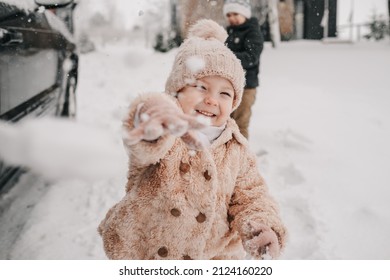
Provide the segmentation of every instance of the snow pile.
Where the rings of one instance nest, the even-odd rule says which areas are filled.
[[[117,164],[123,162],[121,161],[123,151],[119,148],[114,138],[110,135],[102,130],[63,119],[45,118],[47,119],[33,119],[20,123],[12,125],[4,122],[0,122],[0,157],[9,164],[27,167],[34,172],[38,173],[51,180],[75,178],[92,181],[116,176],[122,167]]]

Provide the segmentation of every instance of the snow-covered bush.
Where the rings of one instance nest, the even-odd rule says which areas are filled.
[[[371,20],[368,25],[369,29],[369,33],[364,36],[365,38],[370,39],[375,39],[376,41],[384,39],[386,36],[390,36],[390,32],[389,23],[383,15],[372,14]]]

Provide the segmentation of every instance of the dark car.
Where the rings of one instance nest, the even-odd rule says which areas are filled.
[[[77,83],[78,57],[76,51],[76,45],[73,38],[73,11],[76,5],[73,0],[35,0],[35,6],[26,8],[21,5],[17,6],[17,1],[0,0],[0,121],[16,122],[26,117],[38,117],[46,115],[53,115],[67,117],[76,117],[76,96],[75,91]],[[0,190],[13,184],[21,169],[10,167],[0,162]]]

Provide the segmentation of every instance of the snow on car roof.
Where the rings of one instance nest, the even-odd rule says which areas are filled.
[[[4,3],[15,6],[21,9],[26,10],[33,10],[36,6],[34,0],[0,0],[1,3]]]

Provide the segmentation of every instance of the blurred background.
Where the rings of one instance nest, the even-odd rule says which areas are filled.
[[[76,33],[79,38],[89,37],[93,41],[97,43],[105,43],[117,40],[126,40],[133,41],[136,34],[144,39],[147,46],[156,46],[163,49],[175,45],[185,36],[188,26],[199,18],[211,18],[223,25],[227,25],[222,13],[223,0],[206,0],[202,1],[190,0],[169,0],[157,1],[151,0],[137,1],[114,0],[109,2],[102,0],[78,0],[79,4],[76,10]],[[359,41],[365,38],[383,39],[388,31],[389,3],[385,0],[293,0],[252,0],[252,15],[257,17],[267,41],[271,41],[275,44],[281,41],[308,39],[317,40],[330,37],[342,40]]]

